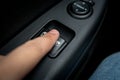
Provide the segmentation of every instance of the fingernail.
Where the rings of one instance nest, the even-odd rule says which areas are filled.
[[[52,29],[54,30],[49,31],[49,33],[54,34],[59,34],[59,33],[56,29]]]

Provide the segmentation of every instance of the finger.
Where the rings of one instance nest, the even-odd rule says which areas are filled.
[[[41,53],[47,53],[53,46],[58,38],[59,36],[59,32],[54,29],[52,31],[48,32],[49,33],[41,37],[39,37],[32,41],[30,41],[31,44],[34,44],[35,46],[36,47],[38,52],[41,52]],[[29,43],[28,43],[29,44]],[[37,46],[37,47],[36,46]],[[41,47],[42,46],[42,47]]]
[[[5,56],[0,55],[0,61],[4,59]]]
[[[17,80],[24,77],[27,73],[31,71],[35,66],[43,57],[44,56],[45,56],[48,51],[52,48],[59,36],[59,32],[56,30],[52,30],[45,35],[41,37],[39,37],[35,39],[31,40],[27,42],[21,46],[12,51],[4,60],[0,67],[0,72],[2,72],[2,74],[0,74],[0,78],[2,75],[2,77],[7,78],[10,80],[10,79],[13,80]]]

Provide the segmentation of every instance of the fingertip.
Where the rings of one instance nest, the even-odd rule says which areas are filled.
[[[54,44],[59,37],[59,31],[55,29],[53,29],[48,32],[48,33],[41,37],[48,39],[47,40],[49,41],[50,40],[52,40],[52,41]]]
[[[55,29],[53,29],[51,30],[44,35],[36,38],[29,42],[31,44],[33,44],[31,45],[37,48],[37,51],[42,50],[40,52],[44,53],[47,52],[52,48],[59,37],[59,31]]]
[[[59,35],[59,31],[55,29],[52,29],[52,30],[48,32],[48,33],[56,35]]]

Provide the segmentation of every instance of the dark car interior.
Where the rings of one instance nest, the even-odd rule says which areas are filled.
[[[119,33],[120,35],[119,26],[119,3],[118,1],[106,0],[15,0],[17,1],[11,0],[5,0],[1,2],[2,8],[1,6],[0,20],[1,18],[0,27],[0,54],[2,55],[6,55],[12,50],[18,46],[31,39],[35,38],[39,36],[45,32],[47,32],[52,29],[56,29],[60,32],[60,36],[57,42],[61,43],[59,45],[55,44],[54,47],[34,69],[23,79],[26,80],[88,80],[89,78],[103,59],[108,56],[116,52],[120,51],[120,42]]]

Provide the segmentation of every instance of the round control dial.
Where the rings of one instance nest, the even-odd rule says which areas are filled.
[[[84,1],[75,1],[68,6],[68,10],[69,14],[73,16],[73,17],[80,18],[86,18],[91,15],[92,11],[92,6],[88,3]]]
[[[81,15],[87,14],[89,11],[89,7],[87,3],[80,1],[76,1],[78,2],[74,2],[71,6],[72,11],[76,14]]]

